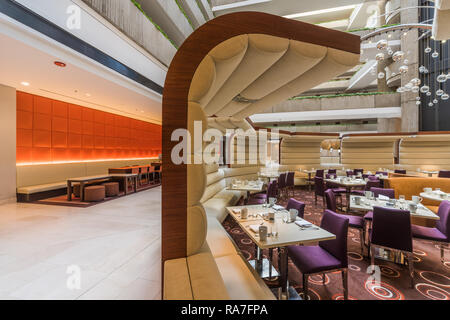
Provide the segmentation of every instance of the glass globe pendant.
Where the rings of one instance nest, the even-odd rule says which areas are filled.
[[[381,72],[380,73],[379,72],[377,76],[378,78],[379,79],[383,79],[385,77],[385,73]]]
[[[408,72],[409,68],[407,67],[409,66],[403,65],[399,68],[399,72],[403,74]]]
[[[410,81],[413,85],[414,86],[419,86],[421,84],[421,80],[418,78],[414,78]]]
[[[433,50],[429,47],[428,47],[426,48],[425,48],[424,52],[428,54],[429,53]]]
[[[438,58],[439,57],[439,53],[435,51],[432,53],[432,58]]]
[[[445,92],[441,89],[440,89],[436,91],[436,95],[438,96],[442,96],[444,93]]]
[[[430,90],[429,86],[425,85],[421,87],[420,90],[421,93],[425,93],[429,92],[429,88]]]
[[[433,104],[437,104],[438,102],[437,98],[436,100],[435,98],[433,101]]]
[[[431,91],[429,91],[425,94],[428,96],[431,96],[432,95]]]
[[[436,79],[438,83],[439,82],[442,83],[446,81],[447,79],[447,75],[443,74],[439,74],[441,75],[438,75]]]
[[[376,60],[378,61],[382,61],[386,58],[385,57],[384,53],[378,53],[375,57]]]
[[[449,94],[445,93],[441,96],[442,101],[443,100],[448,100],[449,98]]]
[[[429,102],[428,105],[429,107],[433,107],[433,103],[431,102]]]
[[[424,66],[420,66],[419,69],[420,74],[421,73],[425,73],[426,69],[426,67]]]
[[[383,39],[377,42],[376,46],[378,50],[382,50],[386,49],[388,45],[388,41]]]
[[[418,86],[413,86],[411,89],[412,92],[414,93],[418,93],[420,89]]]
[[[396,52],[392,55],[392,59],[396,62],[397,62],[403,59],[404,55],[404,52],[402,51],[398,51]]]

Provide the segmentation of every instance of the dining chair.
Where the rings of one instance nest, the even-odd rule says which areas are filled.
[[[365,236],[364,219],[360,216],[348,215],[340,214],[340,215],[348,218],[349,220],[349,227],[351,228],[358,229],[360,233],[360,237],[361,253],[362,255],[364,252],[364,242]],[[325,191],[325,197],[326,201],[327,209],[335,213],[337,213],[337,209],[336,198],[334,192],[330,189]]]
[[[315,177],[314,178],[315,196],[315,205],[317,205],[317,198],[318,196],[322,197],[323,207],[325,207],[325,197],[324,195],[325,187],[323,178],[317,176]]]
[[[308,299],[308,277],[315,275],[322,275],[323,283],[325,286],[325,274],[333,272],[340,271],[342,276],[344,295],[344,299],[348,300],[348,268],[347,245],[347,237],[349,222],[348,218],[340,215],[325,209],[321,222],[321,228],[333,234],[337,237],[333,240],[321,241],[318,245],[310,246],[305,246],[293,245],[287,247],[288,255],[298,270],[302,273],[303,281],[303,286],[304,300]]]
[[[286,191],[286,173],[281,173],[278,179],[278,187],[279,197],[283,199]]]
[[[275,198],[279,197],[278,196],[278,182],[275,180],[271,181],[271,183],[270,181],[266,191],[267,192],[259,193],[252,195],[252,198],[262,199],[267,201],[268,203],[268,199],[272,197]]]
[[[328,169],[328,174],[331,174],[336,175],[337,171],[337,169]]]
[[[323,178],[324,176],[324,170],[322,169],[317,169],[316,172],[315,176],[318,177],[319,177]]]
[[[446,170],[440,170],[438,174],[438,177],[441,178],[450,178],[450,171]]]
[[[394,173],[399,174],[405,174],[408,172],[406,170],[402,169],[398,169],[394,170]]]
[[[358,168],[359,169],[355,169],[353,170],[354,174],[354,175],[358,175],[360,172],[362,176],[363,172],[364,174],[364,169]]]
[[[355,175],[355,172],[352,170],[347,170],[346,173],[347,177],[349,177]]]
[[[286,178],[286,190],[288,197],[290,191],[293,197],[294,196],[295,190],[295,172],[288,172]]]
[[[412,225],[412,234],[413,238],[416,238],[430,240],[437,243],[440,248],[441,263],[445,263],[444,258],[445,248],[448,247],[450,240],[450,201],[442,201],[440,205],[437,213],[440,219],[436,223],[436,228],[430,228],[416,225]]]
[[[297,200],[293,198],[290,198],[286,207],[286,210],[295,209],[298,211],[298,217],[302,218],[304,217],[305,203]]]
[[[388,176],[388,172],[386,171],[376,171],[376,174],[381,174],[385,176]]]
[[[378,248],[392,251],[403,254],[407,258],[410,278],[412,287],[414,288],[414,281],[413,248],[410,211],[381,207],[375,206],[373,212],[373,216],[372,229],[370,233],[370,237],[369,249],[371,257],[371,265],[375,266],[375,249]]]
[[[331,189],[338,198],[339,196],[340,202],[340,207],[342,210],[342,194],[344,194],[347,192],[345,188],[340,188],[333,185],[332,183],[326,182],[325,185],[325,190]],[[326,179],[330,179],[335,177],[337,175],[335,174],[326,173]]]

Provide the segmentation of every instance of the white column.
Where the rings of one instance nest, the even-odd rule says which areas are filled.
[[[1,148],[0,157],[0,175],[1,179],[0,188],[0,203],[2,202],[16,200],[16,89],[14,88],[5,86],[0,84],[0,144]]]

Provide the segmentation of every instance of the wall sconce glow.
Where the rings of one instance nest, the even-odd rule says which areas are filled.
[[[20,85],[26,86],[30,86],[30,83],[25,81],[24,81],[20,83],[22,84]]]

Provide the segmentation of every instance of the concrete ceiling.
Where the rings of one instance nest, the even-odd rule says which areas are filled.
[[[14,87],[18,90],[92,108],[156,123],[161,123],[161,100],[151,95],[140,93],[118,84],[122,80],[120,75],[107,71],[109,79],[103,76],[104,70],[95,62],[85,57],[85,64],[77,64],[75,59],[50,54],[38,48],[34,45],[25,44],[0,32],[0,42],[2,46],[0,53],[0,83],[9,86]],[[63,61],[68,65],[64,68],[56,67],[53,61]],[[28,82],[30,86],[23,86],[21,82]],[[118,77],[117,81],[113,80]]]

